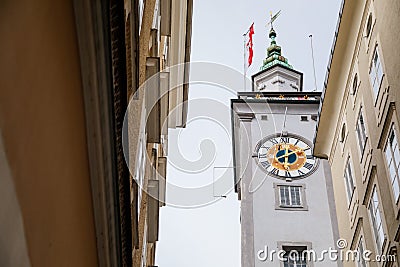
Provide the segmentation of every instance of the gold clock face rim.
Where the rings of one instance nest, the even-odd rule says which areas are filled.
[[[257,144],[254,151],[255,153],[255,159],[258,166],[267,174],[272,177],[285,180],[289,179],[292,180],[297,180],[306,178],[315,172],[319,165],[319,159],[313,156],[311,142],[302,136],[295,134],[289,133],[283,136],[280,134],[275,134],[267,136],[260,140]],[[274,145],[271,145],[266,152],[260,150],[265,146],[267,142],[273,139],[277,140],[279,138],[289,140],[292,149],[301,149],[299,154],[305,157],[300,161],[292,162],[296,164],[287,164],[293,167],[288,171],[284,169],[281,164],[273,165],[271,163],[271,158],[267,159],[268,155],[274,155],[279,147],[279,145],[285,145],[285,143],[275,141]],[[299,143],[300,147],[293,143]],[[306,146],[304,149],[300,146]]]

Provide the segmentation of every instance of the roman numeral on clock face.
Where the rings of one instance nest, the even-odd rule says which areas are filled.
[[[309,159],[313,159],[315,158],[311,155],[307,155],[307,157],[305,158]]]
[[[268,162],[270,161],[262,161],[264,162],[260,162],[263,167],[266,168],[270,167],[272,165]]]
[[[278,144],[278,140],[277,142],[276,138],[273,138],[269,140],[271,143],[275,145],[276,144]]]
[[[278,175],[279,171],[277,168],[273,168],[270,172],[271,174]]]
[[[296,142],[294,143],[295,147],[300,141],[299,139],[296,139]]]
[[[307,162],[304,164],[304,167],[308,169],[309,170],[311,170],[313,167],[313,165]]]
[[[301,176],[305,174],[305,173],[300,170],[298,170],[298,175]]]
[[[289,137],[281,137],[281,141],[284,143],[289,143]]]

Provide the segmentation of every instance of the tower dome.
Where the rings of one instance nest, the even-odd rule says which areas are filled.
[[[272,27],[269,33],[269,36],[271,40],[271,44],[270,45],[267,49],[267,57],[263,60],[263,64],[261,68],[259,69],[264,70],[276,65],[281,65],[291,69],[293,69],[293,67],[288,63],[288,59],[283,56],[282,55],[282,51],[281,46],[277,45],[276,40],[275,41],[277,35],[274,29]]]

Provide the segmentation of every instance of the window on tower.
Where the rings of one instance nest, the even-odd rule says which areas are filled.
[[[282,248],[285,252],[284,256],[283,257],[283,266],[286,267],[306,267],[308,266],[307,261],[307,253],[306,255],[307,250],[307,246],[283,246]]]
[[[276,186],[275,184],[276,192],[276,208],[279,209],[295,209],[306,210],[307,208],[305,198],[305,186],[303,185],[298,184],[294,185],[282,184],[277,184]]]

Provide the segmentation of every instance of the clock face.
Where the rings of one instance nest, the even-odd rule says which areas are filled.
[[[312,150],[307,141],[301,138],[292,135],[290,136],[276,136],[264,139],[259,144],[257,153],[258,163],[269,175],[280,178],[303,178],[311,174],[316,169],[317,163],[316,158],[312,156]]]

